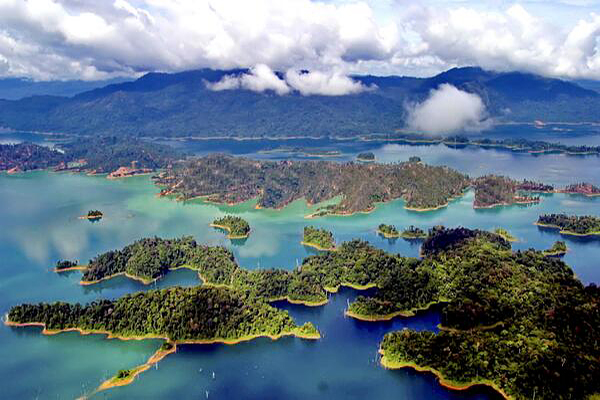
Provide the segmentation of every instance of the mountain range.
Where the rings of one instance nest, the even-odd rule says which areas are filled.
[[[225,71],[204,69],[174,73],[149,73],[133,81],[114,83],[70,96],[39,95],[13,100],[0,100],[0,127],[22,130],[57,132],[76,134],[102,134],[155,137],[197,136],[201,137],[222,136],[260,137],[265,136],[346,136],[374,133],[391,133],[406,126],[407,113],[412,104],[425,100],[433,90],[446,83],[480,96],[489,114],[499,121],[530,122],[535,120],[571,122],[600,121],[600,94],[587,85],[520,72],[494,72],[475,67],[453,68],[430,78],[387,76],[352,76],[357,81],[376,89],[342,96],[302,95],[296,91],[282,96],[270,91],[261,92],[239,89],[234,90],[210,91],[205,82],[216,82],[226,75],[246,73],[243,69]],[[2,85],[0,83],[0,98],[5,97]]]

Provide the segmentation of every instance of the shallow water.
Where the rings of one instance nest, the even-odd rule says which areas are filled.
[[[421,213],[404,210],[402,200],[379,205],[373,213],[304,220],[310,209],[300,200],[282,210],[255,210],[252,202],[232,207],[192,202],[183,203],[154,196],[157,190],[146,175],[117,181],[77,174],[35,172],[13,175],[0,174],[0,311],[3,315],[13,305],[24,302],[65,300],[84,302],[156,287],[199,284],[194,272],[180,269],[151,287],[122,277],[84,288],[78,284],[80,272],[57,274],[49,270],[58,258],[77,259],[84,262],[98,253],[121,247],[141,237],[155,235],[166,237],[192,235],[201,243],[230,246],[240,264],[245,268],[270,267],[291,268],[315,251],[300,244],[303,226],[312,224],[332,230],[338,242],[360,237],[386,250],[417,257],[419,242],[383,239],[374,230],[382,221],[404,227],[412,224],[424,228],[439,224],[488,229],[504,227],[519,239],[513,248],[548,248],[556,240],[565,240],[570,250],[564,259],[585,283],[600,282],[600,269],[595,261],[600,250],[600,240],[561,237],[556,231],[544,230],[533,225],[540,213],[557,212],[600,215],[600,199],[558,194],[545,196],[541,204],[482,210],[472,209],[473,192],[436,211]],[[312,320],[325,337],[317,343],[288,337],[277,341],[262,339],[236,345],[182,346],[177,353],[162,360],[157,368],[143,373],[132,385],[99,393],[94,398],[205,398],[209,398],[296,399],[396,398],[484,399],[498,397],[484,388],[454,393],[440,387],[433,376],[409,371],[388,371],[379,367],[376,352],[384,333],[405,327],[435,330],[440,318],[435,308],[412,318],[376,323],[361,322],[344,317],[343,311],[357,292],[343,289],[324,307],[310,308],[282,303],[278,305],[289,310],[299,323]],[[119,370],[141,364],[159,347],[159,341],[130,341],[106,340],[100,335],[82,336],[74,332],[44,337],[38,328],[11,328],[1,325],[0,332],[2,395],[7,398],[72,398],[88,393]],[[451,165],[472,175],[493,171],[558,184],[587,180],[599,185],[598,171],[600,157],[577,158],[558,155],[531,156],[499,150],[453,149],[443,146],[407,146],[369,143],[379,160],[392,163],[417,153],[428,163]],[[226,213],[235,213],[248,220],[253,230],[248,240],[231,243],[221,231],[209,227],[207,223]],[[364,148],[364,143],[340,145],[343,159],[351,159]],[[106,216],[97,224],[76,218],[91,209],[101,209]],[[242,148],[230,141],[221,151]],[[247,149],[250,156],[258,156],[258,149]]]

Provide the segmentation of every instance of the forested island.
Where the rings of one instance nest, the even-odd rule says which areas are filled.
[[[358,161],[367,162],[374,162],[375,160],[375,154],[371,152],[362,152],[357,155],[357,159]]]
[[[561,153],[569,155],[596,155],[600,154],[600,146],[578,145],[566,145],[562,144],[536,140],[530,140],[522,138],[492,139],[488,138],[482,139],[470,139],[465,136],[453,136],[449,137],[425,135],[414,133],[396,133],[387,135],[373,134],[367,136],[363,136],[361,140],[372,141],[376,140],[395,141],[413,145],[430,144],[444,144],[450,147],[462,146],[461,147],[473,146],[485,148],[502,148],[517,152],[521,152],[533,154],[554,153]]]
[[[490,208],[498,206],[505,206],[515,204],[531,204],[540,202],[540,197],[528,195],[521,192],[551,192],[555,189],[552,186],[525,180],[526,181],[519,182],[507,177],[494,175],[485,175],[474,180],[475,193],[474,208]]]
[[[60,260],[56,262],[54,269],[55,272],[60,272],[78,270],[82,270],[86,268],[87,267],[80,266],[78,262],[76,261],[64,260]]]
[[[228,231],[228,239],[239,239],[248,238],[250,231],[250,226],[247,221],[237,216],[228,215],[214,220],[210,225],[217,228],[223,229]]]
[[[335,243],[333,235],[331,232],[321,228],[321,229],[311,226],[305,226],[303,232],[303,239],[301,243],[306,246],[314,247],[320,250],[329,250],[327,251],[335,250]]]
[[[427,237],[429,235],[424,230],[418,227],[412,225],[402,231],[400,235],[402,238],[410,240],[423,239]]]
[[[376,203],[403,198],[408,209],[426,210],[445,206],[452,198],[462,195],[469,185],[469,178],[465,175],[446,167],[429,166],[418,162],[405,162],[394,164],[378,164],[339,163],[327,161],[264,161],[218,154],[174,163],[155,179],[156,184],[164,185],[163,194],[177,194],[182,200],[202,197],[215,202],[232,204],[258,198],[258,208],[281,208],[295,200],[303,198],[311,205],[342,196],[340,203],[320,210],[315,215],[339,214],[343,215],[374,210]]]
[[[90,210],[86,215],[78,217],[81,219],[86,219],[94,221],[98,221],[99,220],[103,217],[103,213],[101,211],[97,210]]]
[[[600,188],[589,183],[579,183],[575,184],[569,185],[559,192],[570,194],[580,194],[588,196],[600,196]]]
[[[600,391],[600,384],[597,379],[600,351],[600,289],[593,284],[586,287],[575,277],[572,270],[557,258],[547,257],[540,251],[531,250],[512,252],[508,243],[498,236],[478,231],[436,228],[423,245],[424,259],[382,281],[377,294],[372,298],[359,297],[350,307],[349,313],[361,313],[369,319],[383,318],[410,308],[422,308],[433,303],[442,302],[441,332],[404,330],[387,334],[381,344],[382,364],[389,368],[411,368],[436,374],[444,386],[458,389],[480,384],[490,385],[509,399],[552,399],[585,398]]]
[[[384,224],[380,224],[377,229],[377,232],[381,235],[387,238],[396,238],[400,236],[400,234],[396,227],[393,225]]]
[[[511,242],[516,241],[518,239],[505,229],[503,228],[497,228],[493,231],[507,241]]]
[[[548,249],[543,251],[543,254],[547,256],[554,257],[559,257],[563,256],[567,253],[568,249],[565,242],[563,241],[556,241],[551,248]]]
[[[434,304],[441,304],[441,333],[405,331],[387,334],[381,345],[382,363],[389,368],[411,367],[432,370],[451,388],[486,383],[514,398],[554,398],[583,398],[600,390],[600,383],[595,379],[600,355],[600,290],[594,285],[584,287],[569,267],[557,258],[546,256],[543,251],[530,250],[513,252],[509,243],[498,234],[463,228],[450,229],[439,226],[431,229],[422,247],[420,259],[391,254],[358,240],[342,243],[337,250],[307,257],[299,268],[291,270],[268,269],[248,270],[239,267],[228,249],[198,245],[192,238],[170,239],[143,239],[121,250],[98,256],[95,260],[104,260],[107,268],[95,267],[96,279],[109,276],[116,261],[145,272],[149,264],[152,269],[186,267],[197,270],[205,284],[200,288],[158,290],[130,295],[115,301],[104,300],[85,306],[62,303],[16,306],[9,313],[9,323],[44,323],[49,331],[72,328],[111,332],[115,335],[165,337],[175,341],[203,341],[245,337],[267,332],[272,335],[288,332],[314,332],[314,326],[296,327],[285,312],[271,308],[267,302],[285,299],[291,302],[317,306],[327,302],[327,295],[343,285],[358,289],[377,288],[371,295],[358,297],[347,309],[348,316],[366,320],[383,320],[399,316],[409,316]],[[159,320],[148,317],[158,309]]]
[[[179,152],[168,146],[132,138],[120,138],[112,136],[95,136],[75,139],[71,142],[62,143],[52,148],[31,143],[22,143],[14,145],[0,145],[0,171],[5,170],[15,172],[51,168],[58,171],[72,171],[92,173],[108,173],[120,171],[114,177],[122,175],[127,176],[139,173],[144,173],[165,167],[182,156]]]
[[[580,236],[591,236],[600,235],[600,218],[593,216],[572,216],[565,214],[545,214],[539,216],[537,223],[535,224],[544,227],[559,229],[561,234]]]

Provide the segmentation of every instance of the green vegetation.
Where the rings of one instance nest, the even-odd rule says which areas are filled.
[[[518,191],[536,191],[535,188],[544,188],[548,185],[539,184],[534,182],[526,181],[520,183],[512,179],[506,177],[493,175],[487,175],[474,180],[475,193],[474,208],[488,208],[501,205],[524,204],[540,202],[540,197],[519,194]]]
[[[423,230],[420,228],[411,225],[400,234],[402,238],[411,240],[414,239],[422,239],[427,238],[428,234]]]
[[[158,184],[166,186],[166,192],[179,194],[183,200],[205,195],[209,200],[220,203],[237,203],[258,197],[258,206],[265,208],[281,208],[293,201],[303,198],[310,204],[315,204],[341,196],[342,200],[336,205],[322,210],[315,215],[336,214],[350,214],[356,212],[373,210],[375,203],[403,198],[409,208],[428,209],[445,205],[451,198],[461,195],[470,183],[468,177],[446,167],[437,167],[416,163],[383,164],[373,163],[368,165],[355,163],[342,164],[328,161],[262,161],[224,155],[215,154],[175,163],[154,181]]]
[[[394,225],[380,224],[377,229],[378,233],[382,235],[387,238],[395,238],[400,236],[399,232],[398,231]]]
[[[581,194],[589,196],[595,196],[600,195],[600,188],[589,183],[576,183],[578,184],[573,184],[566,186],[562,192],[572,194]]]
[[[9,321],[16,323],[43,322],[49,330],[76,328],[93,331],[108,331],[118,336],[166,337],[171,341],[216,340],[235,340],[262,334],[277,335],[288,333],[310,338],[316,333],[313,325],[295,326],[287,313],[270,307],[267,302],[284,299],[314,306],[327,302],[327,292],[333,292],[342,285],[363,289],[376,286],[377,291],[368,296],[360,296],[349,306],[348,315],[365,320],[388,319],[398,315],[409,316],[434,304],[441,304],[441,333],[405,331],[387,334],[381,345],[386,366],[412,365],[435,370],[445,379],[460,386],[481,382],[490,383],[514,398],[557,398],[583,398],[600,390],[596,377],[600,352],[600,290],[593,285],[584,287],[565,263],[540,251],[530,250],[513,252],[508,242],[498,234],[463,228],[448,229],[440,226],[431,229],[422,246],[422,259],[407,258],[385,252],[359,240],[343,243],[337,250],[307,257],[299,268],[292,270],[245,270],[236,265],[229,251],[199,246],[191,238],[173,239],[144,239],[111,254],[113,261],[127,256],[154,260],[157,256],[167,268],[185,266],[198,270],[206,282],[202,287],[164,289],[129,295],[115,301],[101,300],[85,306],[62,303],[15,306],[9,312]]]
[[[322,250],[331,250],[335,249],[335,243],[333,235],[330,231],[323,229],[316,228],[312,226],[305,226],[303,233],[303,238],[302,243],[305,245],[315,247]]]
[[[64,160],[64,155],[60,152],[54,149],[47,147],[25,142],[17,144],[0,144],[0,171],[9,170],[15,168],[19,170],[24,171],[39,169],[44,169],[58,165]]]
[[[71,261],[67,260],[60,260],[56,262],[55,268],[57,271],[67,269],[73,268],[78,266],[78,263],[76,262]]]
[[[127,379],[131,377],[133,373],[133,371],[132,370],[122,369],[124,370],[119,370],[117,374],[115,375],[115,379],[120,380]]]
[[[565,242],[563,241],[556,241],[550,249],[543,251],[544,255],[549,256],[561,256],[565,255],[568,249]]]
[[[593,235],[600,235],[600,218],[593,216],[571,216],[564,214],[546,214],[544,215],[540,215],[536,224],[542,226],[560,229],[561,234],[584,236]]]
[[[511,234],[506,229],[502,228],[497,228],[493,231],[507,241],[512,242],[517,241],[517,238]]]
[[[103,217],[103,213],[101,211],[97,210],[90,210],[89,212],[88,210],[87,217],[89,219],[99,219]]]
[[[9,312],[8,319],[13,323],[44,323],[47,330],[54,331],[75,328],[85,331],[108,332],[117,337],[165,337],[174,342],[240,340],[257,336],[276,336],[295,333],[299,328],[301,332],[317,332],[311,324],[301,328],[295,325],[287,311],[277,309],[256,298],[250,301],[240,293],[229,288],[200,286],[191,288],[177,287],[125,295],[117,300],[99,300],[85,305],[60,302],[55,303],[25,304],[13,307]]]
[[[514,399],[558,399],[583,398],[600,391],[600,384],[597,379],[600,350],[600,289],[593,285],[584,287],[570,268],[557,258],[547,257],[541,252],[532,250],[512,252],[507,242],[495,235],[474,231],[449,230],[438,228],[425,243],[425,258],[411,269],[387,282],[370,301],[379,303],[379,311],[363,299],[350,306],[350,311],[366,311],[387,314],[396,310],[424,306],[429,303],[442,302],[442,330],[439,334],[406,330],[387,334],[381,345],[384,365],[391,367],[415,366],[436,371],[447,383],[460,387],[475,383],[490,383]],[[407,275],[424,278],[407,280]],[[395,299],[404,292],[406,299]],[[416,295],[421,297],[420,301],[411,300]]]
[[[357,160],[367,162],[371,162],[375,161],[375,154],[371,152],[362,152],[364,153],[359,153],[357,156]]]
[[[228,215],[223,217],[216,219],[212,222],[211,226],[224,229],[229,232],[228,237],[234,239],[245,238],[249,236],[250,231],[250,227],[247,221],[239,217],[235,216]]]
[[[45,146],[29,143],[22,143],[14,145],[0,145],[0,171],[15,168],[24,171],[28,170],[52,168],[59,170],[68,170],[101,173],[111,172],[123,166],[130,166],[135,165],[136,168],[153,170],[164,167],[182,156],[171,147],[134,138],[121,138],[106,136],[93,136],[83,139],[78,139],[72,142],[61,144],[59,149],[51,149]]]
[[[124,273],[147,282],[160,278],[171,269],[182,267],[188,267],[198,270],[202,277],[216,284],[228,283],[231,278],[231,273],[237,268],[232,253],[224,247],[213,247],[198,245],[192,237],[183,237],[179,239],[163,239],[154,237],[141,239],[119,250],[109,251],[98,256],[91,260],[88,267],[84,272],[82,279],[85,282],[93,282],[119,274]]]

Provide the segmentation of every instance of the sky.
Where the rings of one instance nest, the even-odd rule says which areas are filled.
[[[0,0],[0,77],[27,77],[35,80],[104,79],[120,76],[138,76],[149,71],[173,72],[206,67],[219,69],[250,68],[250,74],[226,79],[212,85],[213,90],[240,88],[260,89],[264,87],[282,94],[295,90],[308,94],[330,90],[332,94],[368,90],[347,77],[354,74],[430,76],[453,67],[475,65],[498,71],[518,70],[567,79],[600,79],[600,1],[583,0],[513,1],[438,1],[380,0],[376,1],[240,0]],[[272,72],[282,71],[283,80]]]

